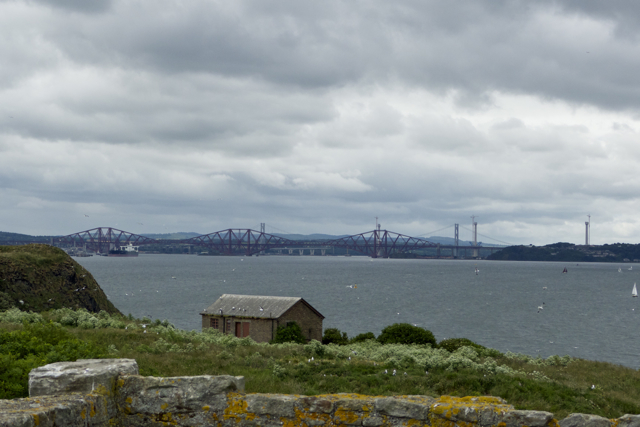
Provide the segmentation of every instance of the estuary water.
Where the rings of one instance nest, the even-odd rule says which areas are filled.
[[[100,257],[76,258],[94,277],[118,309],[123,313],[168,320],[180,329],[201,329],[200,312],[225,293],[302,297],[325,316],[324,328],[335,327],[348,333],[349,337],[369,331],[378,335],[385,326],[402,321],[432,330],[438,342],[444,338],[465,337],[490,348],[546,357],[555,354],[609,362],[640,369],[640,299],[630,297],[633,284],[640,281],[640,266],[629,271],[630,264],[588,263],[514,262],[493,261],[374,259],[364,257],[298,256],[222,257],[175,255],[141,255],[136,258],[118,258]],[[561,273],[565,266],[569,273]]]

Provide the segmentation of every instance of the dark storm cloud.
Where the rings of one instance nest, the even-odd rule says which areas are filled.
[[[70,58],[81,63],[86,61],[145,69],[160,73],[207,73],[269,81],[280,85],[304,88],[329,88],[374,79],[379,82],[399,80],[435,91],[457,91],[460,104],[475,108],[491,102],[490,91],[526,93],[546,98],[593,105],[609,109],[636,109],[640,86],[636,77],[640,64],[640,49],[635,42],[620,39],[616,29],[622,26],[638,27],[626,22],[638,6],[626,3],[608,9],[591,2],[565,2],[470,1],[453,4],[433,1],[422,2],[378,3],[330,1],[315,4],[291,2],[215,2],[195,1],[184,5],[168,0],[151,3],[118,2],[108,13],[62,18],[73,25],[48,29],[52,38]]]

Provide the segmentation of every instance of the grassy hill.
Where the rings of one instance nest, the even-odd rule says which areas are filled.
[[[66,307],[75,309],[84,308],[92,312],[98,312],[103,310],[109,313],[120,313],[108,299],[91,274],[61,249],[41,244],[29,244],[18,246],[0,246],[0,310],[15,307],[22,310],[38,312]]]

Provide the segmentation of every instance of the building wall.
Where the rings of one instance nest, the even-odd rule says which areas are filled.
[[[294,321],[301,327],[303,335],[308,341],[312,339],[322,341],[322,318],[301,301],[299,301],[278,319],[278,326],[286,326],[287,322]]]
[[[272,319],[248,318],[210,315],[202,315],[202,329],[210,328],[212,324],[212,319],[218,319],[218,330],[234,335],[236,334],[236,323],[241,322],[246,322],[250,323],[249,335],[255,342],[268,342],[273,339],[278,326],[286,326],[287,322],[296,321],[301,328],[304,336],[307,340],[314,339],[320,341],[322,340],[322,319],[312,310],[306,305],[300,301],[288,310],[284,315],[277,319]],[[230,320],[230,328],[227,324]]]
[[[270,319],[246,318],[225,316],[224,318],[220,316],[202,315],[202,329],[210,328],[212,319],[218,319],[218,330],[223,332],[223,323],[224,321],[224,332],[236,336],[236,323],[249,323],[249,335],[255,342],[268,342],[274,337],[277,321]]]

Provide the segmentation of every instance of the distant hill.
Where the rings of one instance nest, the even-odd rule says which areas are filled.
[[[57,236],[33,236],[24,234],[5,232],[0,231],[0,242],[5,241],[25,242],[36,241],[50,240],[51,238]]]
[[[188,239],[202,235],[201,233],[189,232],[177,232],[173,233],[146,233],[141,235],[149,238],[161,240],[179,240]]]
[[[303,234],[291,234],[273,233],[273,235],[284,238],[290,240],[302,241],[317,240],[332,240],[342,238],[350,235],[336,235],[322,234],[318,233],[305,235]]]
[[[640,244],[626,244],[620,243],[600,245],[578,245],[562,242],[552,244],[543,246],[511,246],[501,250],[489,256],[487,259],[496,260],[537,261],[593,262],[640,262]]]
[[[66,307],[73,309],[84,308],[92,312],[103,310],[111,314],[120,313],[108,299],[91,274],[61,249],[43,244],[29,244],[16,246],[0,246],[0,310],[4,310],[15,306],[21,310],[38,312]]]

